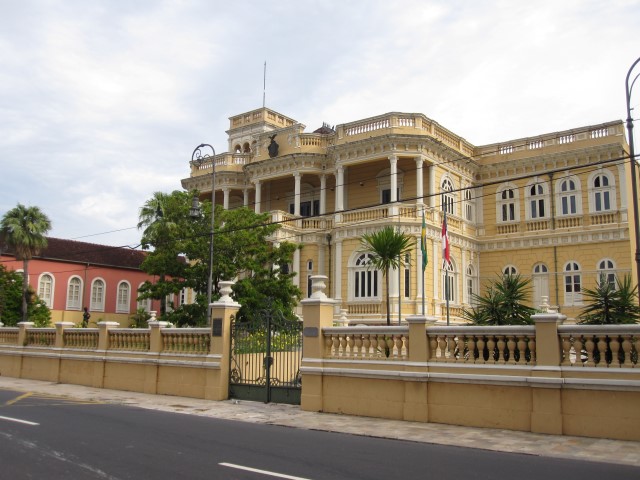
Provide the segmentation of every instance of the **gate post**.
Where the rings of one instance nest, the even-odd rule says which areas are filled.
[[[222,296],[218,301],[212,302],[211,307],[212,328],[211,335],[210,358],[220,366],[216,368],[207,370],[205,386],[205,399],[216,400],[226,400],[229,396],[229,376],[231,348],[230,332],[231,328],[231,317],[236,315],[241,306],[230,297],[233,281],[220,281],[219,285]]]
[[[322,275],[313,275],[311,279],[313,292],[310,298],[301,301],[303,320],[303,354],[301,370],[302,377],[301,410],[314,411],[323,411],[323,371],[322,361],[325,349],[322,331],[324,328],[331,327],[333,323],[333,312],[335,301],[327,297],[324,291],[326,287],[325,280],[329,277]]]

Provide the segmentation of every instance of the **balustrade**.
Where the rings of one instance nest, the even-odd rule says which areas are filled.
[[[365,209],[342,213],[342,223],[350,223],[368,221],[372,220],[376,220],[388,218],[389,215],[388,206],[382,207],[376,207]]]
[[[28,328],[26,338],[26,345],[34,346],[54,346],[55,344],[56,332],[55,328]]]
[[[617,223],[619,217],[618,212],[600,212],[598,213],[594,213],[590,215],[590,221],[591,225],[600,225]]]
[[[408,360],[409,346],[408,327],[337,327],[323,329],[325,348],[325,358],[332,358],[357,359],[364,360]]]
[[[149,351],[150,349],[150,334],[149,330],[137,329],[109,329],[109,350],[116,350]]]
[[[380,313],[380,307],[381,307],[380,303],[359,303],[353,304],[348,305],[348,313],[357,315],[378,314]]]
[[[93,328],[79,329],[76,328],[72,329],[63,329],[63,343],[64,347],[93,349],[97,348],[99,337],[99,329]]]
[[[576,216],[572,217],[558,217],[556,220],[556,224],[558,228],[564,228],[581,227],[583,224],[583,220],[582,216]]]
[[[182,353],[205,354],[209,352],[211,338],[209,329],[161,329],[162,341],[162,352]]]
[[[560,325],[558,329],[562,346],[562,365],[570,367],[582,367],[613,368],[617,367],[638,368],[638,354],[640,350],[640,325],[613,325],[601,326],[579,325]]]
[[[536,361],[535,334],[535,327],[524,326],[526,327],[433,327],[428,330],[430,347],[430,361],[437,362],[477,364],[518,365],[535,365]]]
[[[0,330],[0,344],[7,345],[18,345],[19,327],[6,327],[1,329]]]

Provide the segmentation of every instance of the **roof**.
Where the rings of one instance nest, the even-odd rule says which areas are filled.
[[[146,256],[145,252],[128,248],[109,246],[71,240],[48,237],[48,246],[38,255],[33,258],[48,260],[55,260],[87,264],[109,266],[122,268],[139,269],[141,264]],[[11,249],[6,250],[3,247],[3,253],[12,254]]]

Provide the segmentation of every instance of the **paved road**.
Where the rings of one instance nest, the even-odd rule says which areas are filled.
[[[577,479],[584,480],[610,478],[620,480],[640,478],[640,469],[630,466],[579,461],[368,437],[209,418],[16,391],[0,389],[0,461],[2,478],[91,479],[267,479],[271,478],[308,479],[435,479],[442,480],[466,478],[475,479]]]

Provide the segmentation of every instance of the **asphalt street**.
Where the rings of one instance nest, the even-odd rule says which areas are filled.
[[[0,390],[0,459],[3,478],[64,479],[255,479],[284,478],[305,480],[342,479],[434,479],[443,480],[464,478],[481,479],[501,479],[505,478],[583,480],[610,478],[620,480],[640,478],[640,469],[630,466],[526,455],[345,434],[201,417],[77,399],[10,390]]]

